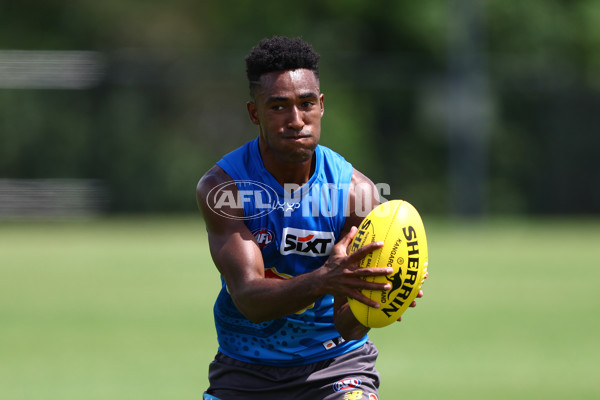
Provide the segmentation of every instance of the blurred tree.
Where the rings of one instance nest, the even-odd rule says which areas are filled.
[[[222,155],[257,134],[247,119],[244,102],[249,98],[244,75],[244,56],[259,39],[277,34],[304,37],[321,53],[322,88],[326,96],[323,143],[335,148],[374,180],[391,184],[393,197],[407,198],[423,211],[444,213],[452,210],[448,164],[450,144],[446,140],[448,101],[449,39],[458,25],[447,0],[415,1],[309,0],[292,8],[288,3],[266,0],[262,2],[173,0],[169,2],[26,0],[0,3],[0,49],[51,50],[94,50],[103,55],[103,76],[92,89],[76,91],[53,89],[0,89],[0,178],[87,177],[103,179],[112,193],[112,211],[143,212],[195,210],[194,189],[197,178]],[[490,92],[485,115],[490,135],[486,161],[478,165],[467,163],[465,168],[484,168],[483,209],[489,212],[600,212],[599,169],[591,152],[600,145],[595,129],[600,86],[600,3],[592,0],[510,2],[495,0],[482,3],[481,55],[486,61],[482,71]],[[9,71],[0,53],[0,77]]]

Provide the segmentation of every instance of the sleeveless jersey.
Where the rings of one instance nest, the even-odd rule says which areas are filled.
[[[324,264],[338,239],[345,221],[348,192],[353,170],[352,166],[342,156],[319,144],[315,150],[315,171],[307,183],[295,191],[286,191],[264,167],[259,151],[258,138],[224,156],[217,164],[236,182],[239,194],[237,204],[244,209],[244,223],[254,235],[263,257],[266,278],[287,279],[315,270]],[[328,359],[362,346],[367,340],[367,335],[358,341],[344,341],[334,327],[333,318],[333,296],[327,294],[305,309],[286,317],[257,324],[248,320],[239,312],[227,290],[225,282],[222,278],[222,288],[214,305],[214,315],[220,351],[233,358],[252,363],[280,366],[302,365]]]

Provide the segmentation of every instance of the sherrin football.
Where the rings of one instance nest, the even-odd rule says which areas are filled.
[[[365,218],[359,228],[349,248],[349,254],[365,245],[377,241],[383,241],[385,246],[368,254],[360,263],[360,267],[393,267],[393,273],[386,276],[373,276],[362,278],[370,282],[391,283],[391,289],[387,291],[371,290],[363,290],[362,293],[367,297],[378,302],[382,306],[378,308],[370,307],[352,298],[348,298],[349,305],[354,315],[361,324],[374,328],[387,326],[398,320],[417,296],[424,280],[428,265],[428,250],[424,226],[417,210],[408,202],[401,200],[392,200],[381,204],[371,211]]]

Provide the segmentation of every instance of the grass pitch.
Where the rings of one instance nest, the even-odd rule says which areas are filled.
[[[212,321],[212,306],[220,281],[207,250],[206,237],[199,215],[185,218],[127,218],[85,221],[39,222],[0,222],[0,398],[17,400],[118,399],[198,399],[207,384],[207,366],[216,351],[216,339]],[[600,395],[597,370],[600,360],[600,294],[600,220],[510,220],[470,223],[447,221],[431,221],[424,217],[430,248],[430,275],[417,308],[408,310],[401,323],[372,331],[371,337],[381,351],[378,366],[382,376],[381,398],[391,400],[406,398],[435,399],[597,399]]]
[[[427,224],[430,253],[429,278],[423,287],[425,295],[415,309],[406,312],[401,323],[392,328],[375,331],[371,335],[382,353],[378,363],[382,376],[381,399],[419,398],[424,399],[591,399],[600,397],[598,378],[600,323],[600,296],[597,289],[600,282],[600,221],[532,221],[510,220],[476,224],[442,223]]]

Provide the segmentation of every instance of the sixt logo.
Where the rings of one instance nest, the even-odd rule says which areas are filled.
[[[344,390],[348,390],[357,388],[361,386],[361,380],[357,378],[348,378],[338,381],[333,384],[333,389],[335,392],[339,392]]]
[[[264,228],[254,231],[253,234],[259,247],[266,247],[273,239],[273,234],[272,232]]]
[[[280,252],[282,255],[293,254],[297,254],[314,257],[329,255],[332,249],[334,243],[335,237],[333,232],[311,231],[287,227],[283,231],[282,235],[284,239],[281,244],[280,248]]]

